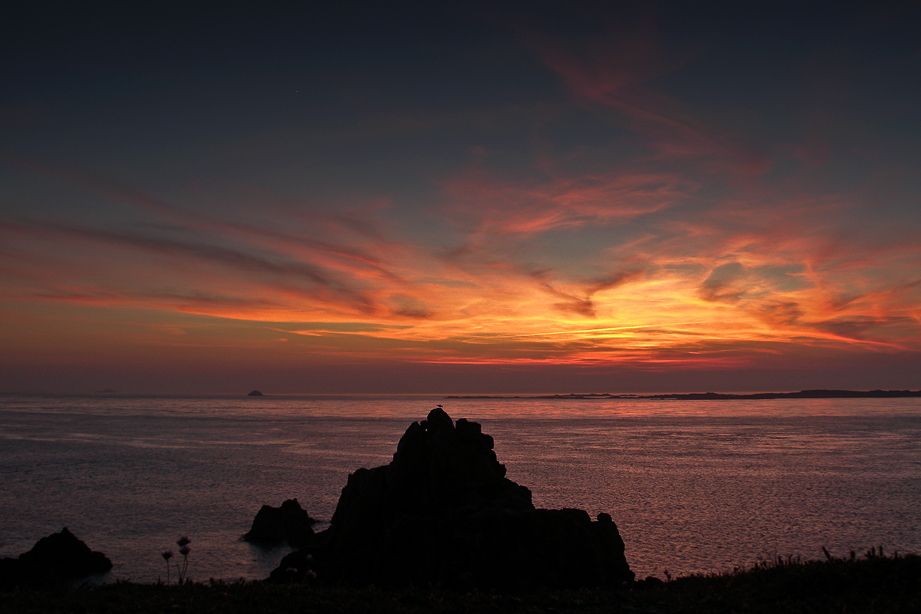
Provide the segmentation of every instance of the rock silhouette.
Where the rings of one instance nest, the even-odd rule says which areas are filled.
[[[307,545],[314,534],[312,526],[316,522],[300,505],[296,498],[284,501],[279,508],[263,505],[254,519],[251,529],[244,536],[244,540],[261,545],[273,545],[283,542],[287,542],[294,547],[301,547]]]
[[[103,553],[93,551],[65,527],[62,531],[40,539],[31,550],[22,554],[16,559],[8,558],[0,559],[0,586],[37,585],[49,585],[107,572],[112,568],[112,563]]]
[[[294,551],[283,557],[278,567],[272,571],[268,581],[276,583],[287,584],[312,581],[316,578],[316,574],[312,571],[313,565],[312,556],[302,551]]]
[[[320,579],[351,584],[416,585],[430,583],[456,587],[505,588],[619,586],[635,577],[624,556],[624,544],[610,515],[602,514],[594,522],[585,511],[534,509],[529,489],[505,478],[506,468],[496,460],[492,437],[481,432],[480,424],[462,419],[455,422],[440,407],[431,411],[425,421],[412,423],[401,438],[391,464],[371,469],[359,469],[348,477],[329,527],[306,549],[314,554]]]

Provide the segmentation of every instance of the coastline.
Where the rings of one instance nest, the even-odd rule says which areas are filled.
[[[550,400],[554,399],[565,400],[608,400],[612,399],[623,400],[760,400],[783,399],[819,399],[914,398],[921,397],[921,391],[901,390],[877,390],[865,391],[817,389],[783,393],[773,392],[739,394],[741,393],[661,393],[644,395],[636,394],[596,393],[577,393],[546,395],[451,395],[443,398],[450,399],[535,399]]]

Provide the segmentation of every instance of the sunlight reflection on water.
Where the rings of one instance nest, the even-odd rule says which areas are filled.
[[[350,471],[388,463],[405,428],[439,402],[455,418],[477,419],[495,439],[498,458],[508,466],[509,477],[530,488],[539,507],[575,507],[612,514],[626,541],[628,561],[639,575],[720,571],[779,555],[820,556],[822,545],[837,554],[881,544],[892,550],[921,552],[921,399],[710,401],[566,400],[402,398],[223,398],[201,399],[0,397],[0,556],[14,556],[64,525],[115,561],[114,576],[148,582],[166,573],[158,554],[183,533],[193,535],[192,578],[266,577],[285,550],[267,552],[239,541],[260,506],[295,496],[317,519],[329,520]]]

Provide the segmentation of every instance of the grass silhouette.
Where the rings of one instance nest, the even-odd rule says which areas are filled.
[[[233,613],[328,612],[342,614],[377,612],[388,614],[446,614],[478,612],[521,614],[540,612],[594,614],[624,612],[751,612],[755,613],[844,612],[921,612],[921,557],[914,555],[885,555],[880,547],[860,556],[836,558],[826,552],[826,560],[803,561],[793,558],[780,558],[722,574],[681,577],[664,583],[642,583],[620,590],[540,591],[522,593],[454,592],[431,586],[395,590],[314,585],[288,585],[259,582],[187,582],[181,585],[118,583],[97,586],[65,587],[44,590],[16,588],[0,591],[0,610],[25,614],[59,612],[130,612],[158,614],[164,612]]]

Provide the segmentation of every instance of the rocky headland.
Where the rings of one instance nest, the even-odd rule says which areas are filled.
[[[529,489],[506,478],[506,467],[497,461],[492,437],[483,433],[478,423],[460,419],[455,423],[441,407],[432,410],[424,421],[412,423],[401,438],[391,464],[370,469],[360,468],[349,476],[328,529],[312,535],[299,551],[286,556],[270,578],[280,582],[299,581],[309,571],[328,582],[355,585],[437,585],[462,588],[550,588],[619,587],[635,578],[624,556],[625,545],[611,516],[603,513],[593,521],[585,511],[574,509],[535,509]]]

